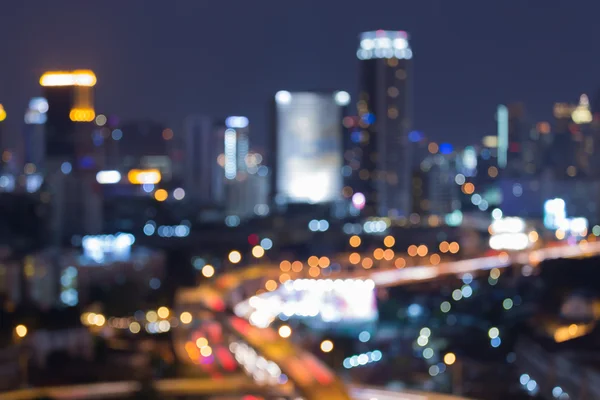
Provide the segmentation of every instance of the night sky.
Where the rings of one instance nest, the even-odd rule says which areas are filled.
[[[575,101],[582,92],[593,94],[600,85],[600,1],[592,0],[276,0],[3,0],[0,9],[0,99],[8,113],[8,129],[19,134],[27,100],[39,93],[38,78],[45,69],[91,68],[98,76],[96,111],[120,115],[123,119],[150,118],[167,123],[177,131],[186,115],[197,113],[215,116],[248,115],[252,124],[252,138],[260,145],[265,144],[269,98],[278,90],[343,89],[355,94],[358,62],[355,55],[360,31],[380,29],[409,31],[414,55],[414,127],[436,140],[467,144],[494,132],[494,114],[497,103],[524,100],[532,119],[550,118],[554,101]]]

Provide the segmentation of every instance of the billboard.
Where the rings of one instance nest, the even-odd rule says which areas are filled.
[[[343,108],[349,101],[347,92],[328,93],[298,92],[292,93],[283,91],[276,94],[276,174],[275,187],[278,198],[287,203],[320,203],[336,201],[339,197],[342,187],[342,126]]]

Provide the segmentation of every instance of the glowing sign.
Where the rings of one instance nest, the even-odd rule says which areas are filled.
[[[121,173],[115,170],[106,170],[104,171],[99,171],[96,176],[96,179],[98,183],[103,184],[113,184],[118,183],[121,179]]]
[[[283,96],[280,91],[276,96],[277,128],[277,139],[276,160],[277,165],[276,192],[290,203],[317,203],[334,201],[339,197],[342,187],[342,176],[340,172],[342,165],[342,108],[336,103],[335,95],[306,92],[288,93]]]
[[[94,109],[90,108],[75,108],[70,111],[69,116],[72,122],[89,122],[94,121],[95,117],[95,113]]]
[[[162,177],[160,171],[155,169],[142,170],[134,169],[129,171],[128,175],[128,179],[130,183],[135,184],[157,184],[161,181]]]
[[[40,85],[45,87],[66,86],[75,86],[94,87],[97,81],[95,74],[90,70],[78,70],[70,72],[59,71],[55,72],[48,72],[42,75],[40,79]]]
[[[6,110],[5,112],[4,108],[2,104],[0,104],[0,122],[4,121],[6,119],[7,115]]]
[[[236,128],[238,129],[245,128],[249,125],[249,121],[247,117],[241,116],[229,116],[225,121],[226,126],[229,128]]]

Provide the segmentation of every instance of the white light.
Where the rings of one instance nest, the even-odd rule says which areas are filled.
[[[226,119],[225,123],[228,128],[239,128],[237,129],[245,128],[249,125],[249,121],[247,117],[241,116],[231,116]]]
[[[529,375],[527,374],[522,374],[519,379],[521,384],[524,385],[526,385],[530,380],[531,379]]]
[[[503,217],[503,213],[501,209],[500,209],[497,208],[492,211],[492,218],[496,220],[498,220],[502,218]]]
[[[526,249],[529,245],[529,239],[527,234],[523,233],[503,233],[491,236],[489,240],[489,245],[491,249],[498,250],[522,250]]]
[[[569,228],[572,234],[583,235],[587,232],[588,228],[588,220],[585,218],[580,217],[578,218],[574,218],[570,220]]]
[[[290,104],[292,100],[292,96],[290,92],[286,91],[280,91],[276,93],[275,98],[276,102],[279,104]]]
[[[346,106],[350,103],[351,99],[350,95],[348,92],[344,91],[337,91],[334,96],[336,104],[339,106]]]
[[[106,170],[104,171],[99,171],[96,175],[96,179],[99,184],[113,184],[117,183],[121,181],[121,173],[115,170]]]
[[[561,387],[557,386],[552,389],[552,393],[553,397],[558,398],[563,394],[563,391]]]
[[[231,129],[227,129],[225,132],[224,142],[225,152],[225,177],[230,180],[235,179],[237,172],[237,159],[236,155],[237,151],[236,147],[237,139],[237,134],[235,130]]]
[[[177,200],[181,200],[185,197],[185,193],[184,189],[180,188],[176,188],[173,193],[173,197]]]
[[[365,50],[371,50],[373,49],[375,45],[373,40],[371,39],[362,39],[360,43],[361,48]]]
[[[42,114],[46,113],[49,109],[48,101],[44,98],[40,97],[35,97],[37,98],[32,98],[29,103],[29,109],[37,112]]]
[[[497,338],[499,335],[499,329],[495,327],[493,327],[489,329],[488,334],[489,338],[492,339]]]
[[[371,338],[371,336],[369,332],[368,331],[364,331],[359,334],[359,341],[363,343],[364,343],[368,342]]]
[[[506,217],[508,218],[498,219],[492,222],[491,226],[491,230],[493,234],[500,233],[520,233],[524,232],[525,228],[525,222],[522,218],[514,217]]]

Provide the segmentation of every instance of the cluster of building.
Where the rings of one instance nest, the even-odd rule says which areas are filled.
[[[278,91],[268,104],[272,115],[269,152],[253,150],[251,121],[243,115],[216,119],[202,114],[188,116],[180,133],[156,121],[122,121],[114,116],[97,112],[95,105],[96,76],[92,71],[48,72],[40,77],[40,92],[32,98],[24,115],[24,131],[19,146],[9,148],[2,131],[2,121],[15,115],[0,106],[0,192],[36,192],[48,206],[52,245],[61,246],[85,235],[125,232],[162,237],[186,237],[196,223],[217,222],[233,228],[246,219],[291,212],[296,205],[325,205],[336,218],[383,218],[403,224],[460,225],[467,213],[488,213],[499,207],[505,215],[543,218],[546,201],[561,198],[570,215],[600,222],[600,210],[594,200],[600,193],[598,157],[594,157],[600,134],[600,106],[583,94],[577,104],[557,103],[554,108],[555,123],[531,121],[523,104],[500,105],[496,111],[497,134],[484,137],[482,143],[462,148],[431,141],[412,126],[412,51],[406,31],[379,31],[361,33],[357,53],[359,68],[357,99],[352,99],[348,91]],[[155,206],[161,203],[181,219],[162,223]]]

